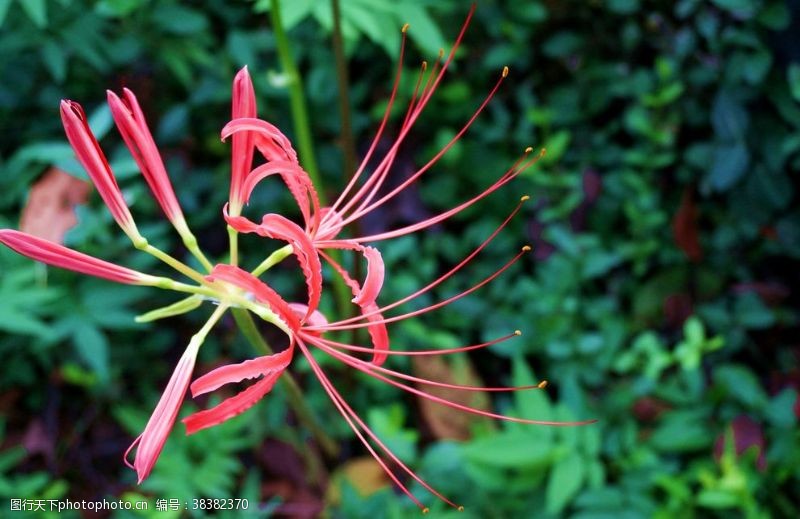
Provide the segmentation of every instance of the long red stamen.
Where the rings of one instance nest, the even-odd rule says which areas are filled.
[[[466,290],[445,300],[420,309],[397,316],[395,316],[378,321],[372,321],[368,323],[346,324],[341,324],[336,322],[326,326],[321,330],[317,327],[308,327],[307,330],[318,330],[323,331],[342,330],[361,328],[377,324],[386,324],[402,320],[438,309],[466,296],[490,282],[505,271],[531,249],[530,246],[524,246],[520,252],[494,273],[487,277],[477,284]],[[321,250],[320,254],[324,256],[326,260],[331,261]]]
[[[328,352],[342,362],[372,377],[414,394],[443,405],[478,415],[512,422],[536,425],[561,426],[568,426],[585,425],[596,423],[597,420],[591,420],[568,422],[546,421],[521,418],[489,412],[433,395],[396,381],[375,372],[375,366],[367,363],[360,365],[358,360],[343,354]]]
[[[382,185],[384,180],[388,175],[388,170],[390,165],[386,167],[379,180],[354,212],[343,220],[343,225],[346,225],[356,219],[362,217],[383,204],[414,182],[440,160],[455,144],[464,135],[495,95],[507,74],[508,69],[505,67],[501,76],[480,105],[464,125],[448,143],[443,147],[421,168],[402,183],[376,202],[370,204]]]
[[[515,208],[509,215],[494,231],[491,235],[487,238],[473,251],[458,264],[446,273],[424,287],[409,295],[395,302],[380,308],[374,312],[367,313],[337,322],[337,324],[345,324],[357,321],[363,318],[388,311],[416,298],[434,288],[452,276],[467,264],[491,242],[519,211],[523,203],[530,198],[525,194],[520,200]]]
[[[523,386],[497,387],[488,387],[454,384],[411,376],[404,373],[392,370],[378,366],[374,366],[375,370],[381,373],[401,379],[426,385],[466,391],[481,392],[511,392],[524,390],[543,389],[546,385],[539,384]],[[323,344],[314,344],[324,351],[336,357],[341,356],[345,356],[364,366],[366,362],[338,351]]]
[[[460,509],[460,507],[434,489],[424,480],[413,471],[395,455],[363,421],[347,403],[330,382],[312,356],[303,346],[301,346],[315,373],[326,388],[330,396],[338,400],[340,412],[344,409],[380,448],[411,477],[434,495],[444,502],[456,509]],[[408,490],[405,486],[400,485],[401,489],[414,500],[423,511],[428,511]],[[397,483],[397,479],[387,468],[376,455],[374,451],[370,447],[370,450],[384,469],[392,478]],[[368,444],[359,433],[359,436],[364,444]],[[348,418],[348,423],[351,424],[351,428],[358,433]],[[347,419],[345,413],[341,414]]]
[[[513,179],[526,169],[533,165],[544,153],[541,153],[533,159],[523,163],[524,158],[530,153],[531,148],[527,148],[524,155],[518,159],[503,175],[484,191],[453,208],[433,217],[411,225],[390,231],[362,237],[353,238],[352,241],[361,242],[378,241],[398,237],[427,228],[449,218],[473,205],[477,202],[495,192]]]
[[[521,335],[520,331],[515,332],[483,343],[454,348],[430,350],[402,351],[394,351],[394,350],[383,352],[387,355],[410,356],[424,356],[443,355],[471,351],[488,347]],[[320,342],[330,347],[352,351],[368,353],[373,353],[375,348],[371,348],[346,344],[319,337],[301,331],[303,339],[315,345]]]
[[[345,205],[340,212],[343,213],[350,210],[364,195],[368,191],[377,183],[381,185],[393,164],[400,146],[393,146],[373,172],[373,173]],[[427,63],[423,62],[414,91],[408,105],[400,130],[400,136],[397,138],[402,138],[410,129],[414,122],[411,118],[416,112],[419,90]],[[442,58],[443,50],[441,50],[422,92],[422,96],[431,83]],[[369,200],[375,195],[370,195]]]
[[[461,30],[452,47],[448,56],[441,69],[428,90],[420,99],[412,115],[401,130],[392,147],[387,153],[381,164],[378,168],[386,167],[386,164],[391,162],[398,149],[406,136],[427,104],[447,70],[461,42],[475,10],[476,6],[473,4],[462,26]],[[347,208],[351,207],[358,199],[364,191],[364,185],[362,188],[347,204]],[[339,211],[344,213],[345,209]]]
[[[369,148],[357,170],[353,174],[350,180],[345,188],[331,207],[331,211],[327,214],[332,214],[344,200],[347,195],[354,186],[366,167],[379,142],[391,114],[391,110],[397,94],[402,74],[402,70],[406,41],[406,32],[407,26],[403,26],[401,42],[395,78],[390,96],[381,122]]]

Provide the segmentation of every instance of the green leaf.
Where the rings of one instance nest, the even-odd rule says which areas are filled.
[[[52,40],[48,40],[42,45],[41,52],[42,60],[55,81],[62,84],[66,76],[67,57],[62,47],[58,45]]]
[[[722,144],[717,146],[715,150],[712,164],[706,178],[706,183],[712,190],[720,192],[728,190],[738,181],[743,177],[750,164],[750,154],[745,145],[739,141],[731,144]]]
[[[649,442],[655,449],[666,452],[682,452],[702,450],[711,446],[713,435],[700,413],[692,411],[675,411],[669,413],[665,413],[659,426],[650,437]]]
[[[757,3],[752,0],[711,0],[712,3],[736,16],[743,19],[750,18],[757,12]]]
[[[464,446],[463,452],[465,459],[474,463],[497,468],[509,469],[532,468],[545,466],[549,464],[555,454],[550,441],[532,436],[526,431],[520,430],[508,430],[497,434],[475,439]]]
[[[11,4],[12,0],[0,0],[0,26],[1,28],[3,24],[7,14],[9,8]]]
[[[25,11],[28,16],[35,25],[40,28],[44,28],[47,24],[47,9],[46,0],[20,0],[18,3]]]
[[[731,364],[717,367],[714,373],[714,379],[717,385],[721,386],[726,392],[729,395],[746,406],[755,409],[763,409],[768,403],[768,398],[756,375],[750,370],[743,366]]]
[[[577,452],[573,451],[565,457],[556,462],[553,467],[547,484],[546,493],[546,506],[548,513],[556,515],[560,513],[577,493],[583,485],[586,473],[586,465],[583,459]]]
[[[86,323],[81,323],[75,328],[73,336],[73,343],[77,352],[81,358],[98,376],[101,381],[107,381],[109,376],[108,344],[105,335],[95,327]]]
[[[800,64],[796,63],[791,63],[787,69],[787,79],[789,86],[790,92],[795,101],[800,102]]]

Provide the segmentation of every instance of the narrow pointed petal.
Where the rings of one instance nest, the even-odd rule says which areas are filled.
[[[156,462],[171,430],[189,384],[200,343],[192,341],[183,354],[142,434],[133,444],[138,444],[134,465],[140,483],[148,476]]]
[[[283,371],[268,372],[262,379],[236,395],[225,400],[213,408],[192,414],[182,420],[186,427],[186,434],[190,435],[209,427],[215,426],[236,416],[250,408],[272,389]]]
[[[248,132],[252,135],[254,145],[264,157],[267,161],[282,160],[288,160],[292,162],[298,162],[296,152],[293,148],[289,139],[275,126],[265,121],[254,118],[239,118],[231,121],[221,130],[221,138],[224,140],[230,136],[240,132]]]
[[[238,215],[246,198],[242,192],[242,187],[252,165],[255,146],[253,135],[248,132],[240,132],[233,135],[232,142],[232,159],[231,168],[230,203],[234,214]],[[236,75],[233,82],[232,109],[232,119],[247,118],[256,118],[257,110],[254,88],[246,65]]]
[[[20,254],[40,262],[81,273],[98,277],[125,284],[144,285],[154,284],[159,280],[155,277],[145,274],[90,256],[38,237],[19,231],[3,228],[0,232],[0,242]]]
[[[291,361],[293,347],[275,354],[260,357],[235,364],[224,365],[196,379],[190,386],[191,392],[194,397],[213,391],[226,384],[240,382],[246,379],[253,379],[274,371],[283,371]]]
[[[186,225],[184,217],[161,157],[137,100],[134,94],[126,88],[123,92],[124,100],[119,98],[113,91],[107,91],[108,102],[111,109],[112,116],[119,131],[158,203],[169,220],[180,230],[186,229]]]
[[[61,116],[66,135],[74,151],[77,158],[88,174],[115,220],[131,239],[135,241],[143,239],[139,234],[133,219],[105,156],[102,151],[89,126],[85,113],[79,104],[68,100],[62,100],[60,107]]]

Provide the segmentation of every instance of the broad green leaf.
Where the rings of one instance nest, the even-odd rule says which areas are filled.
[[[82,323],[75,328],[73,336],[73,343],[80,357],[98,376],[101,381],[107,381],[109,376],[109,362],[108,343],[104,334],[95,327],[87,323]]]
[[[474,463],[498,468],[511,469],[533,468],[548,465],[555,454],[551,442],[529,434],[522,430],[508,430],[500,433],[475,439],[464,446],[463,452],[465,459]]]
[[[44,28],[47,24],[47,4],[46,0],[20,0],[18,3],[25,11],[28,16],[35,25],[40,28]]]
[[[561,512],[582,487],[586,473],[586,464],[582,457],[576,452],[572,452],[555,463],[551,471],[546,490],[546,507],[548,512],[555,515]]]

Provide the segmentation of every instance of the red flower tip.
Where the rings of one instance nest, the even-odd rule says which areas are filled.
[[[54,266],[126,284],[145,285],[156,283],[157,278],[78,252],[63,246],[23,232],[9,229],[0,229],[0,242],[23,256]]]
[[[188,230],[185,220],[158,150],[136,97],[129,89],[123,88],[123,100],[112,91],[107,90],[107,97],[112,116],[119,131],[157,201],[167,217],[176,227],[182,235]]]
[[[139,234],[132,217],[105,156],[101,149],[88,124],[85,113],[80,104],[70,100],[62,100],[60,104],[61,116],[66,135],[78,160],[85,169],[114,218],[126,234],[135,242],[143,240]]]

